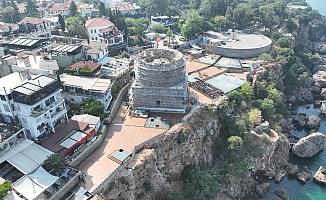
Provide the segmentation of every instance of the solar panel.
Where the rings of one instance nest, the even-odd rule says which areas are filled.
[[[74,46],[74,47],[68,50],[67,52],[72,52],[80,47],[81,46]]]
[[[27,40],[21,43],[20,45],[25,45],[31,42],[33,40],[28,39]]]
[[[15,43],[17,45],[19,45],[28,39],[22,39],[20,40]]]
[[[8,43],[9,44],[15,44],[18,40],[19,42],[20,38],[17,38],[13,40]]]
[[[32,40],[31,42],[26,45],[27,46],[31,46],[38,42],[40,40]]]
[[[54,51],[56,51],[64,45],[58,45],[58,46],[52,49]]]

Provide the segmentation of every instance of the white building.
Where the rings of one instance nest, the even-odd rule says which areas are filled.
[[[84,115],[74,115],[71,119],[71,120],[75,120],[75,121],[87,123],[90,126],[88,127],[94,128],[96,132],[99,130],[101,122],[100,124],[100,117],[97,117],[92,115],[86,114],[82,114]]]
[[[112,11],[116,11],[116,10],[120,11],[123,15],[129,14],[128,15],[140,14],[141,10],[141,7],[137,6],[136,3],[130,4],[132,3],[126,2],[117,2],[113,4],[111,4],[111,7]]]
[[[20,72],[22,73],[15,72],[0,79],[0,85],[4,87],[0,89],[0,113],[2,116],[3,121],[9,124],[14,123],[20,123],[25,129],[27,135],[36,139],[44,133],[50,131],[56,132],[54,131],[62,126],[68,119],[65,104],[61,94],[59,80],[42,75],[33,76],[27,71]]]
[[[129,60],[125,59],[112,59],[101,66],[101,69],[103,76],[111,79],[115,79],[116,78],[122,74],[127,72],[129,69]]]
[[[89,40],[93,41],[97,41],[105,43],[109,43],[112,46],[122,44],[124,43],[123,37],[123,33],[117,29],[113,23],[107,19],[101,18],[95,18],[87,20],[85,25],[87,29],[89,36]]]
[[[70,7],[70,0],[68,3],[64,3],[59,5],[56,5],[51,8],[49,8],[46,14],[50,16],[59,16],[57,15],[61,14],[63,18],[66,18],[70,16],[69,5]]]
[[[101,102],[104,106],[106,110],[107,109],[112,99],[111,91],[110,87],[112,82],[108,79],[95,78],[76,76],[64,74],[60,76],[64,89],[63,96],[66,100],[70,102],[79,103],[83,102],[83,100],[91,98]]]
[[[116,4],[118,2],[123,2],[123,0],[100,0],[100,2],[103,2],[106,8],[112,8],[112,4]]]
[[[85,50],[86,58],[88,61],[92,61],[96,62],[102,59],[109,53],[108,48],[109,50],[109,45],[110,44],[96,41],[90,41],[88,44],[87,41],[85,41],[80,44],[83,44],[85,46]]]
[[[99,14],[99,10],[94,7],[94,5],[81,2],[75,2],[77,6],[78,12],[84,17],[93,16],[97,16],[98,18]]]

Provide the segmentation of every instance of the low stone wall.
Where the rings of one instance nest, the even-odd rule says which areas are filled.
[[[68,181],[68,183],[67,183],[61,188],[60,189],[60,190],[53,195],[49,200],[61,200],[64,195],[65,195],[77,185],[79,181],[79,177],[80,177],[82,173],[80,170],[73,178]]]
[[[103,134],[99,135],[98,139],[89,146],[75,158],[71,160],[68,164],[73,167],[76,167],[82,162],[89,156],[97,149],[101,146],[106,136],[108,126],[103,125],[102,133]],[[117,99],[115,100],[111,110],[110,114],[108,118],[104,119],[104,124],[110,124],[113,120],[117,114],[121,105],[122,99],[127,93],[131,83],[128,83],[120,92],[118,95]]]

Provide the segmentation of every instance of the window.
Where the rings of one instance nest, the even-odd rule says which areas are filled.
[[[50,99],[49,99],[45,101],[45,105],[48,106],[50,105]]]
[[[92,37],[92,40],[94,40],[94,37]]]
[[[91,33],[93,33],[93,30],[91,28]]]
[[[96,33],[96,29],[94,29],[95,34]]]
[[[6,101],[6,99],[4,95],[0,95],[0,99],[3,101]]]
[[[4,106],[4,110],[7,112],[10,112],[9,106],[5,104],[2,106]]]
[[[25,119],[23,116],[22,121],[23,123],[27,123],[26,117]]]
[[[55,99],[53,95],[50,99],[50,102],[53,103],[55,102]]]
[[[97,40],[97,37],[95,37],[95,40]]]

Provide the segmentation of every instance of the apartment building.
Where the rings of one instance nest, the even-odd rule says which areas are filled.
[[[67,101],[75,103],[79,103],[83,102],[84,99],[92,98],[96,100],[101,102],[104,106],[106,110],[107,109],[112,99],[111,90],[111,81],[108,79],[95,78],[76,76],[64,74],[59,78],[61,79],[64,90],[63,92],[63,96]]]
[[[0,85],[3,86],[0,90],[0,114],[3,121],[7,124],[21,124],[21,126],[25,128],[27,136],[36,140],[44,134],[50,132],[54,132],[62,126],[68,119],[65,103],[61,95],[59,80],[42,75],[38,75],[36,76],[30,75],[28,71],[24,71],[22,72],[16,72],[1,78],[0,81]]]

